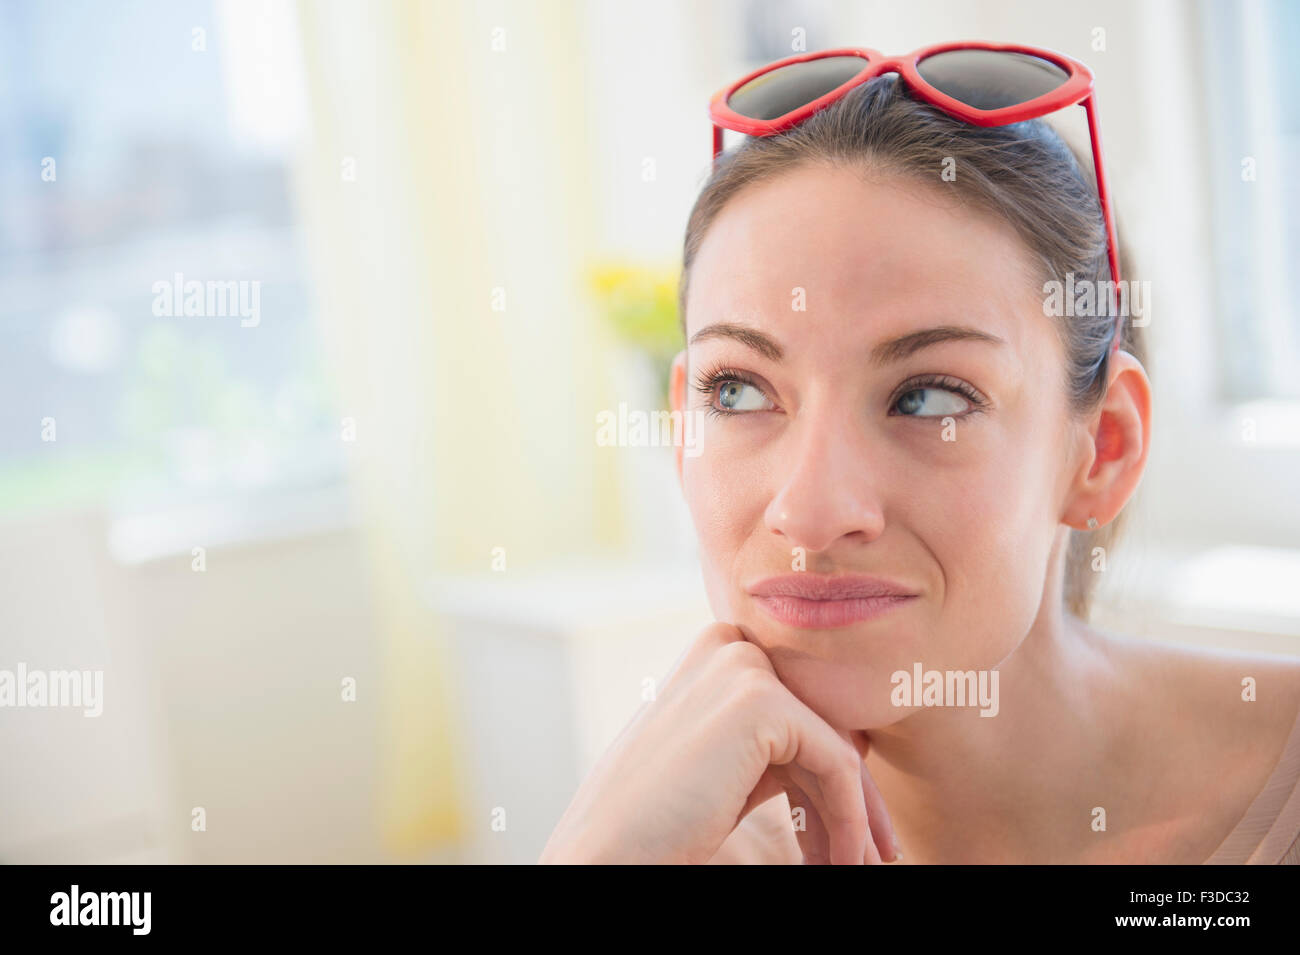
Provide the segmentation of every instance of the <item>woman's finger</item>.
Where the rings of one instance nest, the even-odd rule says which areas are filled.
[[[770,762],[797,767],[814,777],[806,783],[796,780],[824,827],[828,854],[832,864],[862,864],[864,858],[876,855],[872,839],[862,785],[861,762],[854,747],[787,689],[780,697],[784,704],[781,722],[786,729],[782,752],[774,754]]]
[[[898,846],[897,836],[882,795],[872,779],[864,761],[861,765],[862,783],[874,845],[878,851],[878,856],[881,860],[892,862],[901,858]]]
[[[805,865],[830,865],[829,837],[812,801],[800,786],[788,785],[786,791],[793,813],[801,811],[800,824],[795,831]]]
[[[755,809],[781,793],[785,788],[773,768],[769,767],[762,775],[750,794],[737,819],[737,825],[742,821]]]
[[[890,817],[883,797],[866,767],[866,757],[869,750],[869,741],[866,735],[860,731],[849,731],[841,734],[853,744],[861,757],[862,784],[872,836],[874,842],[881,860],[892,862],[902,857],[897,848],[897,835]]]

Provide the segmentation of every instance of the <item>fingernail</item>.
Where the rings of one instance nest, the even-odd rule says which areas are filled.
[[[894,849],[894,861],[899,861],[903,858],[903,854],[900,847],[898,842],[894,841],[893,845]]]

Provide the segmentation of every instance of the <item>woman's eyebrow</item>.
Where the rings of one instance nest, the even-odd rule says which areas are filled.
[[[949,341],[969,340],[998,345],[1006,344],[1005,340],[988,332],[968,326],[943,325],[913,331],[877,344],[871,351],[869,362],[878,366],[900,361],[927,347]],[[730,338],[739,341],[774,362],[780,362],[784,356],[783,348],[767,334],[749,326],[732,323],[716,323],[706,326],[691,337],[690,344],[717,337]]]
[[[871,363],[880,366],[900,361],[925,348],[942,342],[968,340],[998,345],[1008,344],[1005,340],[991,333],[973,327],[963,326],[942,325],[911,332],[883,342],[873,348],[870,358]]]
[[[731,323],[717,323],[706,326],[689,339],[691,345],[703,340],[717,337],[732,338],[758,352],[771,361],[780,362],[784,355],[783,349],[776,341],[764,333],[748,326]]]

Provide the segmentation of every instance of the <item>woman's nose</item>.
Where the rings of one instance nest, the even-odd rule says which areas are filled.
[[[865,540],[874,540],[883,531],[883,515],[869,458],[862,447],[860,433],[854,433],[852,423],[822,421],[799,429],[800,433],[788,435],[794,444],[778,473],[778,490],[765,511],[765,522],[772,531],[785,537],[789,545],[811,551],[824,551],[842,537],[858,534]]]

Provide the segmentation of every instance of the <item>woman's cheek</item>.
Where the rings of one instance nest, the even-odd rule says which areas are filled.
[[[950,662],[943,665],[955,669],[993,668],[1015,650],[1034,623],[1042,603],[1055,524],[1032,511],[1042,492],[1024,485],[1034,470],[1028,461],[1020,466],[972,470],[965,475],[965,493],[947,498],[941,523],[930,523],[926,542],[940,564],[943,584],[941,628],[948,637],[941,652]]]
[[[979,467],[1001,440],[998,433],[999,423],[980,415],[960,416],[911,416],[896,415],[890,417],[881,438],[917,472],[925,471],[942,473],[957,472],[963,473]]]
[[[734,609],[731,605],[730,576],[744,536],[746,499],[753,491],[743,475],[711,447],[697,457],[683,459],[683,490],[698,540],[699,561],[710,606],[716,619],[726,621],[734,620]]]

